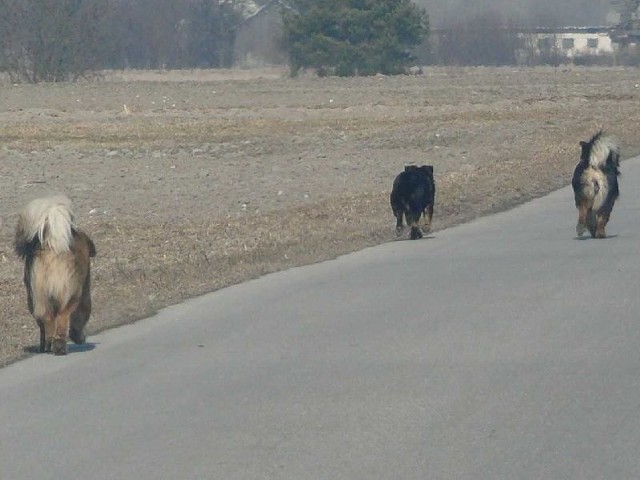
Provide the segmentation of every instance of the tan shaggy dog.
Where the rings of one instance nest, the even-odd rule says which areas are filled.
[[[75,226],[70,200],[61,194],[32,200],[19,215],[16,231],[15,242],[16,253],[25,261],[24,281],[27,292],[28,308],[36,320],[40,329],[40,352],[51,351],[57,355],[65,355],[67,350],[67,335],[75,343],[80,344],[85,342],[84,327],[88,320],[91,312],[90,257],[94,257],[96,253],[92,240]]]

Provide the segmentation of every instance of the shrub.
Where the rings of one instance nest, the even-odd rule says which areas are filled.
[[[420,44],[428,32],[428,18],[424,10],[416,6],[409,0],[296,0],[292,10],[283,10],[284,46],[288,53],[292,76],[304,68],[315,68],[319,75],[332,74],[342,76],[404,73],[412,60],[410,53],[412,47]]]

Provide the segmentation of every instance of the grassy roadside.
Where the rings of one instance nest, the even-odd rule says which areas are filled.
[[[577,141],[602,126],[621,138],[624,159],[640,153],[635,127],[640,119],[640,97],[632,82],[637,72],[592,70],[563,75],[536,71],[531,78],[518,77],[506,71],[483,71],[470,74],[438,72],[430,79],[364,79],[342,84],[334,79],[294,85],[299,90],[291,93],[291,80],[272,79],[215,84],[216,93],[198,99],[198,109],[190,109],[198,95],[213,91],[213,84],[195,85],[185,94],[182,86],[160,85],[164,95],[185,95],[185,106],[181,110],[131,103],[129,114],[122,112],[122,92],[108,93],[113,84],[87,86],[96,103],[82,108],[73,104],[76,86],[57,87],[55,97],[43,90],[20,89],[25,97],[11,97],[12,107],[0,112],[0,182],[4,205],[21,205],[26,183],[21,179],[45,178],[47,187],[69,184],[74,168],[84,184],[77,197],[109,196],[129,207],[127,215],[80,215],[81,225],[95,238],[99,251],[94,263],[94,314],[88,326],[91,333],[133,321],[181,300],[279,270],[320,261],[396,239],[388,203],[388,188],[393,174],[405,160],[435,164],[438,187],[434,231],[522,203],[568,184],[577,156]],[[0,367],[28,354],[37,339],[35,322],[27,315],[21,268],[11,249],[13,217],[5,214],[6,224],[0,232],[0,279],[4,320],[0,324]],[[278,191],[265,174],[274,166],[285,172],[275,177],[327,193],[307,201],[285,200],[260,205],[260,211],[197,212],[197,203],[236,205],[255,190]],[[240,191],[208,189],[191,204],[175,202],[175,189],[192,190],[203,168],[198,155],[214,158],[231,172],[255,164],[257,169]],[[146,177],[126,183],[127,177],[153,163],[158,152],[175,164],[183,149],[187,158],[178,165],[188,171],[164,191],[153,189],[143,195],[133,188]],[[158,95],[154,84],[134,84],[130,96]],[[33,106],[35,92],[43,96],[44,109]],[[573,235],[574,218],[568,218],[567,235]],[[113,150],[119,155],[118,168],[111,163]],[[372,96],[363,98],[362,87],[370,88]],[[554,88],[551,94],[539,85],[544,82]],[[222,177],[206,180],[215,184],[228,180]],[[321,103],[330,95],[335,98],[331,105]],[[420,91],[419,101],[406,96]],[[10,164],[19,154],[21,163]]]

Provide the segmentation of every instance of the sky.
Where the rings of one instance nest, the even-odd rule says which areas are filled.
[[[555,27],[564,26],[602,26],[607,25],[607,14],[614,10],[611,0],[413,0],[418,4],[426,8],[433,27],[437,28],[455,19],[471,17],[480,13],[493,10],[501,13],[504,18],[509,19],[514,23],[525,26]]]

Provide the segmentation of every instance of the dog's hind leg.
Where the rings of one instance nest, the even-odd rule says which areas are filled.
[[[586,219],[586,225],[588,229],[591,236],[591,237],[595,238],[596,237],[597,227],[597,218],[595,213],[594,211],[590,209],[587,214]]]
[[[67,337],[69,333],[70,318],[78,305],[78,300],[72,299],[65,307],[58,312],[55,321],[55,334],[51,346],[52,352],[56,355],[65,355],[67,352]]]
[[[37,319],[36,321],[38,325],[40,333],[40,337],[39,350],[41,353],[45,352],[46,348],[46,336],[44,323],[41,319]]]
[[[51,313],[47,312],[44,317],[36,321],[40,325],[41,325],[40,329],[41,333],[40,344],[40,352],[50,352],[52,347],[52,340],[54,336],[55,324],[55,319]]]
[[[603,213],[595,215],[595,232],[591,235],[595,238],[606,238],[605,227],[608,222],[609,218],[609,214]]]
[[[74,315],[71,319],[71,324],[69,332],[69,338],[76,344],[84,344],[86,341],[86,337],[83,331],[83,327],[78,326],[79,323],[83,325],[87,322],[82,320],[77,320],[78,316]]]
[[[413,240],[422,238],[423,236],[422,230],[420,229],[419,222],[422,212],[417,213],[419,214],[410,213],[407,217],[407,222],[410,228],[410,239]]]
[[[83,330],[90,316],[92,307],[90,289],[90,274],[88,274],[85,280],[81,297],[77,309],[71,314],[70,321],[69,337],[75,344],[84,344],[86,340]]]
[[[404,230],[404,227],[402,218],[402,214],[399,215],[401,216],[398,216],[396,224],[396,235],[399,236],[401,235]]]
[[[390,196],[390,204],[393,214],[396,219],[396,232],[398,237],[401,234],[404,228],[403,223],[404,207],[398,196],[396,192],[396,185],[394,181],[394,189]]]
[[[586,204],[582,203],[582,204],[578,205],[578,210],[579,214],[578,221],[576,227],[576,233],[578,237],[582,236],[587,229],[588,221],[588,217],[590,209],[588,208]]]
[[[427,205],[427,206],[424,213],[425,225],[425,233],[427,233],[431,230],[431,226],[433,213],[433,205]]]
[[[403,216],[404,214],[402,210],[395,210],[395,208],[393,212],[396,219],[396,235],[399,236],[401,235],[404,229],[403,220]]]

